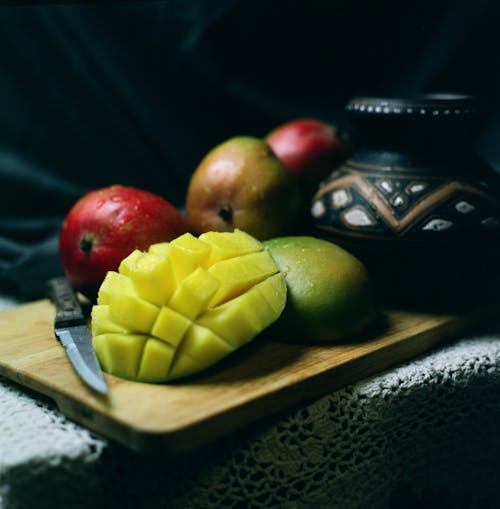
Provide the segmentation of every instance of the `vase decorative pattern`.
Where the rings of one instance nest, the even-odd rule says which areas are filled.
[[[426,274],[432,278],[446,274],[452,280],[451,267],[477,260],[498,248],[500,237],[500,187],[498,174],[475,154],[473,141],[479,115],[476,98],[467,96],[434,95],[403,99],[361,97],[352,99],[347,106],[357,138],[356,149],[351,158],[334,171],[320,186],[312,201],[311,214],[316,231],[335,242],[345,245],[386,276],[389,271],[401,278],[409,275],[414,279]]]

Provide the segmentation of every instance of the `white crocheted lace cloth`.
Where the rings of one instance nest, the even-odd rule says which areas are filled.
[[[457,340],[405,364],[322,397],[315,401],[259,423],[207,446],[176,458],[144,457],[96,436],[62,416],[52,402],[0,378],[0,509],[154,508],[192,509],[223,508],[301,509],[404,508],[423,507],[487,509],[500,507],[500,333],[499,327]]]

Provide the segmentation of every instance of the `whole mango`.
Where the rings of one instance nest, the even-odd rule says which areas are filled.
[[[201,161],[191,177],[187,193],[186,204],[187,219],[193,231],[199,234],[208,231],[232,231],[236,228],[243,230],[260,240],[263,240],[293,232],[302,213],[302,201],[296,181],[264,140],[248,136],[236,136],[214,147]]]
[[[176,207],[159,195],[130,186],[114,185],[90,191],[80,198],[69,211],[61,227],[59,238],[59,254],[67,278],[75,288],[93,300],[108,270],[117,270],[121,260],[135,249],[147,249],[150,244],[171,240],[188,230],[186,219]]]
[[[328,241],[310,236],[291,236],[272,239],[264,243],[284,274],[287,287],[287,302],[283,314],[273,327],[274,331],[280,339],[303,342],[316,342],[339,341],[351,338],[360,333],[373,321],[376,315],[375,294],[371,278],[365,265],[358,259],[341,247]]]

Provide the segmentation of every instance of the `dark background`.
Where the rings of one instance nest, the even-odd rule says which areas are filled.
[[[478,95],[488,111],[475,142],[477,150],[494,168],[500,169],[500,64],[499,9],[494,1],[367,1],[174,0],[170,1],[103,2],[9,5],[0,5],[0,289],[28,298],[41,295],[43,280],[61,270],[57,254],[57,229],[70,207],[85,191],[117,183],[137,186],[160,194],[178,206],[182,206],[189,177],[204,154],[217,143],[237,134],[262,136],[279,123],[300,116],[317,117],[347,127],[343,104],[354,95],[399,96],[423,92],[458,92]]]

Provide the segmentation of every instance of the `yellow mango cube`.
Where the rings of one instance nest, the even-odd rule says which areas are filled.
[[[115,293],[119,293],[129,295],[134,295],[134,290],[130,279],[125,275],[112,271],[108,271],[98,291],[97,303],[105,305],[110,303],[110,294]]]
[[[103,370],[109,373],[111,373],[112,360],[109,355],[107,341],[107,333],[104,333],[97,335],[92,332],[92,343],[96,354]]]
[[[213,298],[210,304],[214,307],[241,294],[256,284],[279,271],[279,269],[271,255],[266,250],[220,261],[215,264],[207,271],[221,282],[221,286]]]
[[[160,306],[168,302],[175,288],[175,282],[171,259],[154,253],[142,253],[142,256],[137,258],[134,269],[129,276],[132,282],[134,289],[138,296],[156,305]]]
[[[212,331],[229,343],[236,349],[242,346],[275,321],[276,315],[281,313],[286,301],[280,297],[286,292],[286,286],[284,274],[278,273],[253,286],[250,290],[219,306],[211,308],[199,317],[197,323]]]
[[[170,247],[170,243],[168,242],[159,242],[161,243],[156,243],[149,246],[148,251],[150,253],[151,253],[166,257],[169,256]]]
[[[187,355],[180,355],[175,358],[175,362],[171,366],[168,377],[168,380],[173,380],[184,377],[190,376],[197,373],[201,370],[200,365],[198,360],[190,357]]]
[[[142,258],[144,253],[138,249],[137,248],[121,261],[118,270],[119,273],[128,276],[134,271],[137,263],[138,259]]]
[[[266,300],[273,312],[279,316],[283,312],[286,301],[287,290],[286,283],[286,275],[282,272],[278,272],[255,286],[252,290],[258,291]]]
[[[109,305],[93,305],[91,312],[91,331],[93,335],[98,335],[107,332],[119,332],[123,333],[128,332],[127,329],[120,325],[113,322],[109,317]]]
[[[169,254],[171,258],[176,280],[180,282],[197,268],[199,267],[206,268],[211,249],[210,245],[200,240],[191,234],[186,233],[171,241]]]
[[[143,351],[147,336],[138,334],[120,333],[107,333],[94,337],[93,341],[96,352],[102,364],[105,371],[117,376],[130,379],[136,379]]]
[[[199,325],[194,324],[187,332],[178,352],[178,357],[187,356],[197,361],[199,369],[204,369],[214,364],[221,359],[231,353],[235,349],[230,344],[218,336],[211,330]]]
[[[161,339],[176,347],[177,347],[183,338],[187,330],[192,324],[191,320],[187,318],[182,314],[172,309],[167,306],[163,306],[160,311],[151,329],[151,335]]]
[[[137,375],[137,380],[145,382],[162,382],[167,378],[171,364],[175,354],[175,349],[170,345],[160,340],[152,338],[148,338],[146,342],[143,350]]]
[[[209,303],[216,293],[221,285],[219,281],[208,272],[199,266],[195,271],[188,275],[177,288],[168,303],[168,306],[179,313],[185,315],[188,319],[192,320],[208,307]]]
[[[148,334],[153,326],[159,312],[159,308],[153,304],[145,300],[138,297],[124,294],[110,294],[109,307],[109,311],[108,315],[111,321],[133,332],[138,332]]]
[[[206,232],[198,236],[200,240],[210,245],[211,249],[208,265],[212,265],[217,262],[223,260],[255,252],[261,251],[263,248],[262,244],[256,239],[242,230],[236,229],[232,232]]]

